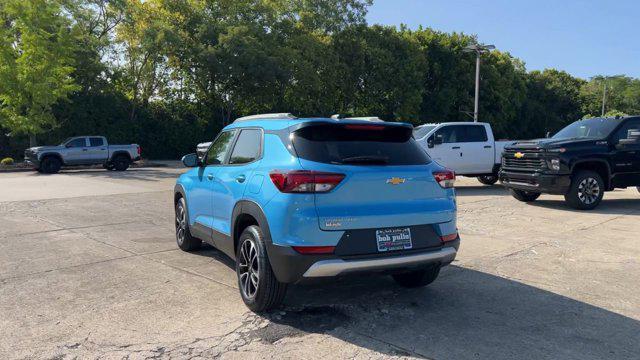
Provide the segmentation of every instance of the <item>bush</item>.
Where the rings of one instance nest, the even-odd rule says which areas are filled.
[[[0,165],[5,165],[3,166],[9,165],[13,165],[14,163],[14,159],[10,157],[5,157],[7,158],[3,158],[0,162]]]

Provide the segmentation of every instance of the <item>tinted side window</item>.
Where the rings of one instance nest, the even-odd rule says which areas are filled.
[[[206,160],[206,165],[214,165],[221,164],[224,160],[229,149],[232,141],[237,130],[229,130],[221,133],[213,143],[209,149]]]
[[[460,126],[464,132],[464,136],[460,142],[486,142],[488,139],[485,127],[478,125],[472,125],[470,126]]]
[[[66,146],[69,147],[75,148],[76,147],[85,147],[86,145],[86,143],[85,138],[76,138],[67,143]]]
[[[256,129],[245,129],[240,132],[229,161],[230,164],[242,164],[251,162],[255,160],[260,156],[262,131]]]
[[[104,145],[103,138],[93,137],[89,139],[90,141],[90,146],[93,147],[103,146]]]
[[[461,133],[460,129],[463,128],[460,126],[452,125],[443,127],[437,131],[436,136],[441,135],[444,143],[456,143],[461,142]]]
[[[618,144],[621,139],[628,139],[630,131],[640,131],[640,121],[632,120],[634,121],[629,121],[622,126],[616,133],[614,136],[614,144]]]

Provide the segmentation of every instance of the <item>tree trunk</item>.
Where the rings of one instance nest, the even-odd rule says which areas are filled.
[[[36,135],[34,134],[29,134],[29,146],[31,147],[35,147],[37,146],[37,142]]]

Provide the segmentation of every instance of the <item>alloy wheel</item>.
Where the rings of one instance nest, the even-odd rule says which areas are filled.
[[[257,250],[253,241],[249,239],[246,239],[241,246],[240,256],[238,260],[238,269],[240,280],[241,290],[246,297],[250,299],[254,298],[258,289],[259,277],[258,254]]]
[[[182,245],[185,239],[186,231],[186,213],[182,204],[179,204],[176,213],[176,238],[179,245]]]
[[[600,195],[601,191],[600,186],[597,180],[593,178],[589,177],[584,179],[579,183],[578,190],[578,197],[582,203],[588,205],[592,204],[597,201]]]

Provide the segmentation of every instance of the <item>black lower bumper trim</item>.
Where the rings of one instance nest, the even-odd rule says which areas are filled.
[[[552,194],[559,195],[563,195],[567,193],[571,184],[571,177],[567,174],[548,174],[536,172],[534,173],[512,172],[503,170],[499,174],[499,180],[505,187],[525,191]]]

